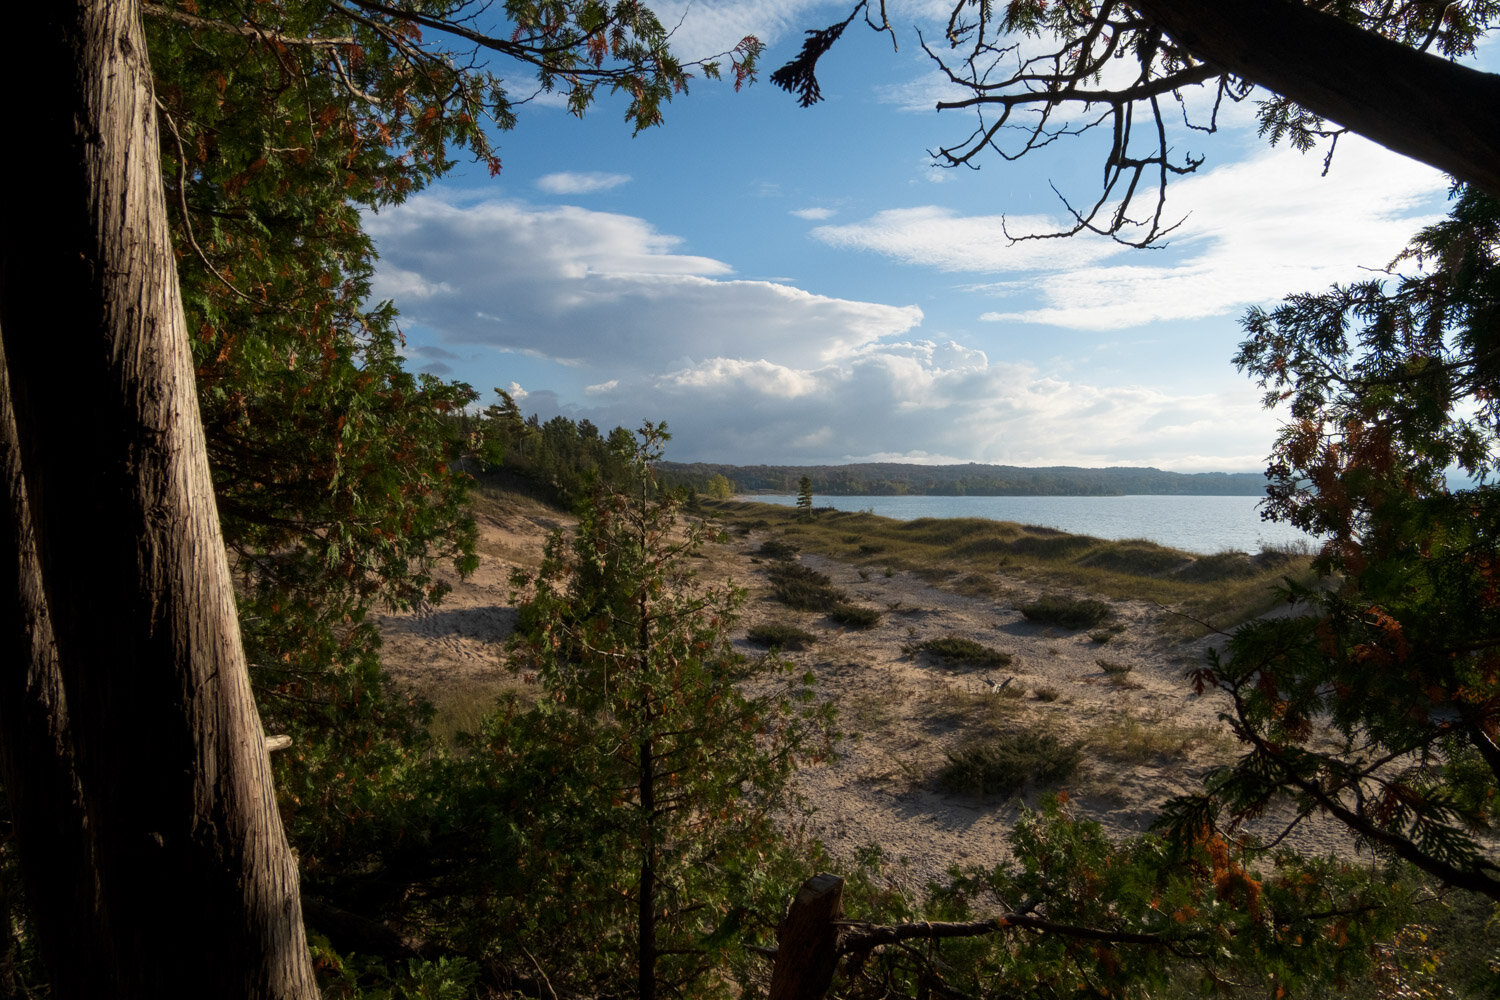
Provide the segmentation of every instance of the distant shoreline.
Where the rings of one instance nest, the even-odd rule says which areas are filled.
[[[732,493],[748,496],[798,494],[803,476],[809,478],[814,496],[1069,497],[1175,496],[1264,496],[1264,473],[1178,473],[1152,468],[1025,467],[975,464],[930,466],[898,463],[867,463],[833,466],[740,466],[717,463],[687,463],[663,462],[656,467],[668,482],[714,493],[711,483],[718,477],[728,481]]]

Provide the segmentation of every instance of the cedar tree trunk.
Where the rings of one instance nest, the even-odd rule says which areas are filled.
[[[0,754],[37,938],[58,998],[316,998],[302,925],[297,871],[276,810],[268,759],[241,648],[231,581],[219,532],[163,195],[150,71],[135,0],[49,0],[10,7],[6,26],[15,48],[2,71],[11,102],[0,209],[0,439],[9,526],[0,538]]]
[[[1130,4],[1205,62],[1287,97],[1315,113],[1402,154],[1431,165],[1500,197],[1500,75],[1483,72],[1394,42],[1294,0],[1129,0]]]

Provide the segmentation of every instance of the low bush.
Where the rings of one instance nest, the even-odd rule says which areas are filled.
[[[1108,643],[1116,636],[1125,631],[1125,625],[1121,623],[1116,623],[1104,628],[1089,633],[1089,637],[1094,643],[1102,645]]]
[[[849,628],[864,630],[874,628],[881,621],[881,614],[874,609],[847,603],[839,603],[830,609],[829,616],[834,622]]]
[[[843,591],[833,585],[828,576],[797,563],[781,562],[771,567],[768,571],[774,598],[797,610],[828,612],[840,604],[847,603],[847,598]]]
[[[788,651],[798,651],[806,648],[814,642],[816,637],[811,633],[797,627],[781,623],[771,623],[751,627],[747,633],[747,639],[751,644],[767,648],[773,648]]]
[[[760,555],[773,559],[786,560],[794,559],[798,552],[798,548],[780,539],[768,539],[761,544],[758,551]]]
[[[1065,743],[1053,733],[1023,730],[990,737],[973,739],[948,755],[948,762],[939,773],[938,782],[947,791],[958,794],[1010,796],[1018,793],[1028,786],[1054,786],[1071,778],[1084,760],[1082,750],[1075,744]]]
[[[973,640],[955,636],[923,641],[915,647],[915,651],[927,653],[946,663],[973,666],[1007,666],[1014,660],[1011,654],[983,645]]]
[[[1073,630],[1096,627],[1113,615],[1113,609],[1108,603],[1094,599],[1054,595],[1048,595],[1020,606],[1019,610],[1027,620],[1038,624],[1053,625]]]

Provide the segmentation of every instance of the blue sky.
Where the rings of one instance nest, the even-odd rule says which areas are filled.
[[[1362,277],[1391,260],[1416,230],[1445,212],[1447,181],[1441,174],[1351,136],[1342,140],[1326,178],[1321,156],[1270,148],[1256,137],[1249,103],[1223,115],[1218,134],[1184,133],[1183,147],[1208,157],[1198,174],[1169,188],[1168,214],[1186,219],[1165,249],[1138,251],[1093,236],[1014,244],[1001,233],[1057,227],[1062,211],[1048,181],[1085,202],[1100,168],[1087,143],[1012,164],[991,156],[979,170],[936,168],[926,150],[963,138],[975,123],[967,112],[931,110],[942,88],[912,29],[946,17],[941,5],[887,2],[901,49],[855,22],[819,70],[826,101],[806,110],[766,78],[801,47],[802,30],[842,19],[848,7],[791,0],[655,5],[665,24],[681,20],[674,47],[684,57],[722,51],[750,32],[767,43],[760,82],[736,94],[728,84],[699,81],[666,109],[666,125],[632,137],[620,103],[604,99],[581,121],[546,94],[521,108],[518,128],[498,138],[504,167],[498,179],[466,166],[423,194],[366,220],[381,252],[375,292],[400,308],[410,367],[476,386],[510,388],[525,412],[586,418],[603,428],[665,419],[673,434],[669,459],[736,463],[977,462],[1023,465],[1148,465],[1181,471],[1262,469],[1278,417],[1261,409],[1258,389],[1230,365],[1245,308]]]

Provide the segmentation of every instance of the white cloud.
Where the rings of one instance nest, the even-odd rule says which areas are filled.
[[[1153,465],[1186,471],[1259,468],[1275,426],[1259,408],[1254,390],[1246,384],[1182,395],[1144,387],[1100,387],[1049,377],[1030,365],[991,362],[983,353],[951,343],[916,341],[868,346],[820,367],[800,369],[763,360],[714,358],[667,373],[625,380],[573,413],[605,426],[638,422],[643,399],[668,422],[674,434],[672,457],[684,460],[732,457],[746,465],[758,462],[974,461],[1024,465]]]
[[[935,110],[938,103],[966,100],[974,93],[969,89],[953,82],[946,74],[934,68],[902,82],[877,86],[874,93],[878,102],[894,106],[903,112],[929,114]]]
[[[1081,239],[1012,241],[1005,235],[1057,230],[1061,220],[1030,216],[964,216],[949,208],[927,205],[881,211],[863,222],[815,227],[812,236],[835,248],[872,251],[905,263],[944,271],[990,273],[1078,268],[1118,254],[1122,249],[1112,242]]]
[[[1012,242],[1004,234],[1057,231],[1059,220],[1024,216],[963,216],[951,209],[932,205],[882,211],[861,222],[816,227],[812,234],[832,247],[875,252],[905,264],[951,272],[1016,275],[997,282],[967,286],[1015,304],[983,313],[983,320],[1032,322],[1085,330],[1123,329],[1168,320],[1194,319],[1236,312],[1246,305],[1369,276],[1368,268],[1390,262],[1419,227],[1433,220],[1434,199],[1447,189],[1443,175],[1353,136],[1343,139],[1328,177],[1321,176],[1322,157],[1269,148],[1246,160],[1173,182],[1168,191],[1168,218],[1186,218],[1167,249],[1143,254],[1094,236]]]
[[[637,218],[570,207],[541,207],[506,201],[453,203],[429,193],[366,219],[380,246],[376,296],[394,296],[405,324],[435,341],[417,356],[448,371],[478,354],[498,350],[567,365],[577,387],[570,400],[551,388],[534,388],[546,369],[528,368],[529,395],[512,382],[512,393],[544,418],[561,411],[606,426],[637,426],[641,418],[666,419],[674,433],[672,457],[757,462],[833,462],[883,459],[979,461],[1027,465],[1154,465],[1181,470],[1258,468],[1275,431],[1273,419],[1259,410],[1255,388],[1224,371],[1222,384],[1178,392],[1143,386],[1101,386],[1020,361],[994,360],[984,350],[921,334],[921,309],[818,295],[783,283],[737,279],[721,261],[684,253],[681,241]],[[888,231],[907,234],[931,226],[923,247],[941,247],[935,232],[953,217],[927,210],[896,219]],[[977,242],[982,221],[961,219],[956,238]]]
[[[610,371],[658,371],[713,357],[769,357],[786,364],[808,367],[917,327],[923,317],[920,308],[832,298],[774,282],[729,279],[730,268],[718,260],[676,252],[682,242],[633,217],[569,207],[542,208],[515,202],[487,201],[459,206],[428,194],[367,218],[367,229],[379,242],[381,257],[375,283],[376,298],[394,298],[406,322],[431,329],[444,344],[482,345],[587,367],[597,363]],[[444,291],[418,296],[402,295],[404,287],[434,287],[440,274]]]
[[[557,195],[570,195],[594,193],[611,189],[627,183],[632,179],[626,174],[599,172],[561,172],[546,175],[537,179],[536,186],[547,193]]]
[[[824,207],[810,207],[810,208],[791,210],[790,215],[810,221],[821,221],[832,217],[836,212],[832,209]]]
[[[1343,139],[1328,177],[1321,177],[1321,156],[1302,156],[1290,150],[1267,150],[1249,159],[1179,182],[1170,192],[1173,213],[1192,213],[1174,238],[1172,258],[1157,267],[1137,254],[1126,264],[1079,268],[1039,278],[1040,307],[989,312],[984,319],[1015,320],[1092,330],[1122,329],[1165,320],[1194,319],[1236,312],[1253,303],[1271,302],[1296,292],[1320,290],[1333,283],[1363,280],[1392,260],[1420,227],[1435,220],[1434,199],[1448,189],[1444,175],[1357,138]]]
[[[822,27],[827,14],[817,12],[819,0],[697,0],[688,4],[678,1],[651,5],[662,23],[671,31],[673,52],[681,59],[699,59],[732,49],[744,37],[754,35],[766,46],[797,37],[807,28]]]

